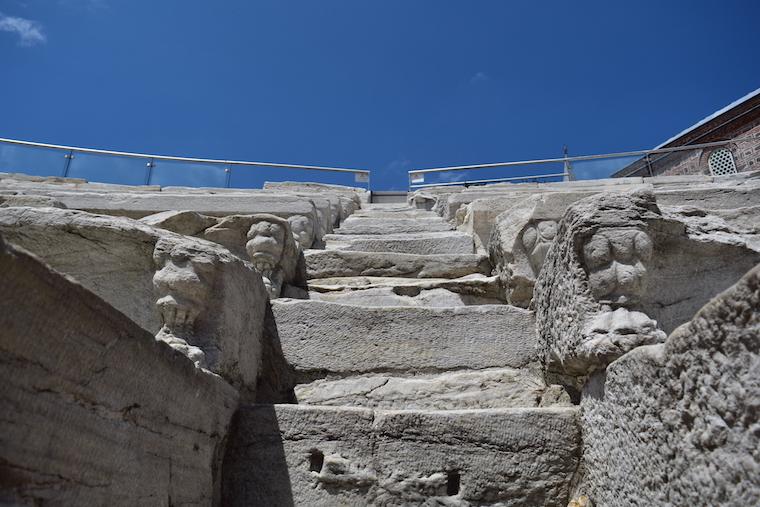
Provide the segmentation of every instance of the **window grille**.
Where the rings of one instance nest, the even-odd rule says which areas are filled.
[[[734,174],[737,174],[737,171],[733,156],[731,152],[728,148],[718,148],[709,155],[708,164],[711,176],[722,176]]]

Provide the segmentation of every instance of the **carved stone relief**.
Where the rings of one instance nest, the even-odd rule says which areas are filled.
[[[522,235],[522,242],[533,270],[536,276],[540,271],[549,248],[557,233],[557,222],[553,220],[544,220],[529,224],[524,231]]]
[[[301,215],[288,217],[288,220],[293,236],[302,249],[305,250],[311,248],[314,242],[315,236],[313,222],[308,217]]]
[[[185,249],[179,246],[169,249],[163,249],[158,244],[153,256],[157,270],[153,277],[153,284],[158,296],[156,304],[161,316],[162,326],[156,338],[183,352],[200,367],[207,367],[206,355],[202,349],[194,345],[194,325],[201,313],[205,311],[213,282],[215,267],[211,262],[205,262],[198,258],[191,257]]]

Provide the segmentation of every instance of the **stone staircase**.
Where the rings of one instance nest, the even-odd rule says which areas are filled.
[[[325,238],[325,249],[305,252],[309,299],[273,299],[272,310],[282,354],[292,370],[296,404],[257,404],[242,408],[236,418],[224,462],[224,505],[276,505],[339,506],[344,505],[567,506],[569,488],[580,459],[580,428],[577,411],[562,388],[544,383],[538,366],[533,312],[506,304],[486,256],[476,254],[472,236],[458,231],[435,213],[396,204],[369,205],[356,212]]]

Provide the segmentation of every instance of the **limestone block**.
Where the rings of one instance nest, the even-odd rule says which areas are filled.
[[[474,274],[456,278],[431,278],[427,279],[382,277],[338,277],[312,280],[309,284],[309,288],[312,294],[329,295],[336,293],[347,296],[356,291],[362,291],[370,289],[387,288],[395,295],[416,298],[424,293],[436,289],[444,289],[459,296],[461,304],[497,304],[503,302],[503,294],[498,277],[479,274]]]
[[[756,267],[731,287],[704,306],[691,321],[674,330],[664,343],[635,349],[609,365],[605,376],[600,374],[591,381],[583,396],[583,409],[585,474],[579,489],[598,505],[708,505],[743,506],[760,504],[760,436],[757,406],[760,395],[760,379],[757,374],[760,361],[760,267]]]
[[[475,201],[467,206],[468,212],[466,224],[471,223],[473,228],[484,234],[487,228],[491,237],[485,240],[494,270],[499,276],[505,289],[507,301],[517,306],[528,307],[532,298],[535,279],[540,272],[547,252],[556,235],[558,222],[564,214],[568,206],[581,199],[595,194],[580,192],[554,192],[520,196],[502,197]],[[483,208],[493,210],[504,210],[492,220],[493,215],[491,211],[479,212]],[[485,222],[478,224],[479,219]]]
[[[380,371],[429,371],[465,368],[510,367],[519,368],[535,362],[537,358],[533,313],[526,310],[506,305],[491,305],[443,308],[387,307],[359,307],[325,302],[281,299],[272,301],[272,307],[284,356],[288,363],[302,376],[316,372],[333,372],[337,374]]]
[[[503,302],[498,297],[489,298],[458,293],[441,287],[423,289],[407,286],[397,287],[374,287],[363,289],[354,289],[342,291],[332,291],[326,292],[310,291],[308,299],[359,306],[375,307],[390,306],[425,307],[455,307],[490,304],[499,304]]]
[[[308,279],[357,276],[427,278],[455,278],[476,273],[491,274],[491,267],[487,256],[479,254],[465,254],[423,255],[382,252],[360,252],[336,250],[309,250],[304,253]]]
[[[358,208],[359,204],[353,197],[332,193],[313,193],[295,192],[291,195],[296,195],[308,198],[314,202],[323,221],[324,234],[331,233],[334,227],[337,227]]]
[[[276,192],[288,192],[307,195],[320,194],[327,197],[334,205],[337,201],[329,196],[338,196],[337,203],[340,209],[339,221],[346,219],[349,216],[357,209],[361,208],[362,202],[369,202],[368,191],[360,188],[326,184],[297,182],[265,182],[263,189]],[[333,222],[337,226],[339,222]]]
[[[309,217],[302,215],[295,215],[287,218],[292,235],[301,250],[323,245],[322,239],[324,236],[313,224]]]
[[[291,217],[287,220],[276,216],[267,214],[247,215],[229,215],[225,217],[213,217],[187,211],[169,211],[141,218],[141,222],[182,234],[196,236],[222,245],[241,258],[250,260],[256,270],[261,274],[270,298],[279,297],[286,286],[306,287],[305,271],[301,249],[296,242],[297,238],[291,227],[291,219],[304,217]]]
[[[752,247],[752,235],[714,217],[705,221],[706,211],[659,208],[652,193],[643,191],[624,194],[602,194],[579,201],[570,207],[558,227],[557,237],[549,250],[535,288],[535,305],[543,360],[548,367],[579,375],[604,367],[611,361],[637,346],[661,342],[667,333],[691,318],[699,307],[739,278],[751,267],[760,262],[760,253]]]
[[[234,435],[237,445],[229,448],[224,462],[225,478],[222,498],[226,506],[262,504],[326,506],[381,505],[443,505],[464,507],[470,505],[525,505],[566,506],[569,496],[569,485],[579,460],[580,432],[576,407],[458,411],[375,411],[367,409],[286,405],[262,405],[240,409]]]
[[[78,178],[66,178],[55,176],[37,176],[20,173],[12,173],[0,172],[0,181],[28,182],[49,183],[66,183],[71,184],[82,183],[86,183],[86,180]]]
[[[204,230],[214,225],[218,222],[217,217],[208,216],[192,211],[182,211],[170,210],[146,216],[140,219],[140,221],[151,226],[164,229],[184,235],[200,237]]]
[[[406,219],[429,218],[440,219],[441,217],[432,211],[428,211],[406,208],[397,209],[379,208],[370,208],[366,207],[356,211],[351,216],[352,219],[366,218],[383,219],[387,218],[396,219]]]
[[[211,505],[219,501],[222,446],[232,414],[237,406],[238,393],[218,376],[196,368],[189,360],[154,337],[99,297],[67,277],[48,268],[36,258],[5,244],[0,240],[0,380],[3,387],[0,402],[0,504],[17,505]]]
[[[308,216],[316,223],[316,211],[312,202],[305,198],[285,194],[255,193],[241,194],[237,193],[223,194],[180,193],[174,194],[163,192],[98,192],[70,191],[62,190],[39,190],[36,194],[52,196],[62,202],[69,208],[104,214],[124,216],[131,218],[138,218],[164,211],[177,210],[195,211],[204,215],[219,216],[234,214],[246,214],[269,213],[285,218],[296,215]]]
[[[261,354],[261,340],[266,301],[266,290],[260,276],[251,265],[217,244],[155,228],[127,218],[96,215],[80,211],[49,208],[0,208],[0,231],[6,238],[35,253],[53,268],[74,278],[145,329],[188,355],[200,366],[214,371],[242,390],[245,397],[253,396]]]
[[[370,234],[368,235],[409,233],[432,232],[436,232],[449,231],[453,229],[451,225],[443,220],[439,217],[429,218],[372,218],[356,217],[352,216],[343,222],[340,228],[335,231],[335,234],[344,235],[344,234],[353,235]]]
[[[496,218],[503,212],[509,209],[519,202],[523,201],[527,197],[521,194],[510,195],[477,199],[459,208],[455,216],[455,222],[457,229],[472,235],[475,240],[477,251],[487,251],[492,228],[496,222]]]
[[[66,208],[66,206],[61,202],[51,197],[35,195],[28,195],[16,193],[12,194],[0,194],[0,207],[47,207]]]
[[[505,368],[471,371],[462,371],[438,374],[425,374],[408,377],[377,374],[357,376],[334,380],[324,379],[295,386],[295,394],[299,403],[312,405],[353,406],[372,408],[415,410],[443,410],[521,407],[535,407],[563,403],[569,406],[571,401],[567,395],[558,400],[554,398],[553,389],[549,388],[535,371]]]
[[[326,248],[339,250],[373,252],[390,252],[422,255],[439,254],[470,254],[475,253],[473,240],[470,235],[456,231],[406,234],[358,235],[341,234],[333,234],[325,236]]]
[[[658,203],[662,206],[674,206],[691,205],[705,210],[720,209],[732,209],[750,206],[756,206],[760,201],[760,180],[748,180],[747,181],[735,182],[723,181],[719,184],[694,186],[685,186],[681,188],[657,188],[656,193]]]

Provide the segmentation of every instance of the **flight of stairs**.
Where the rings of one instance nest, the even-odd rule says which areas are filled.
[[[491,276],[486,258],[476,253],[472,237],[455,229],[435,213],[396,204],[369,205],[350,216],[326,241],[326,249],[306,252],[310,299],[283,299],[271,301],[280,348],[294,375],[296,404],[259,404],[243,408],[237,416],[224,466],[224,503],[235,505],[420,505],[567,506],[569,486],[578,465],[580,434],[577,409],[559,386],[546,386],[538,366],[533,312],[505,304],[497,277]]]

